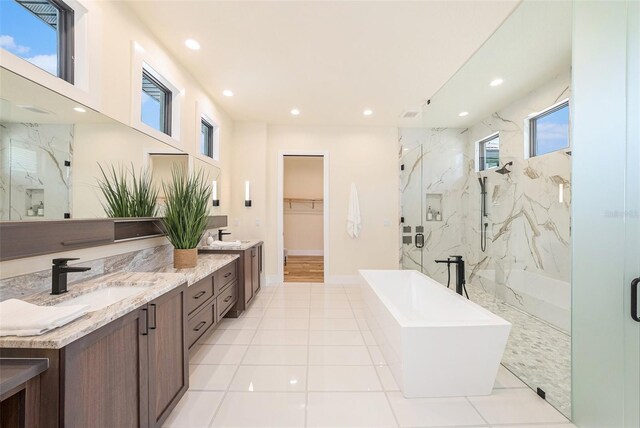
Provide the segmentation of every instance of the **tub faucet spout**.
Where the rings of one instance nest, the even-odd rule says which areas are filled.
[[[447,268],[448,272],[452,263],[456,265],[456,293],[461,295],[466,294],[466,297],[469,298],[465,288],[466,283],[465,276],[465,263],[461,255],[453,255],[453,256],[449,256],[447,260],[435,260],[436,263],[443,263],[447,264]]]

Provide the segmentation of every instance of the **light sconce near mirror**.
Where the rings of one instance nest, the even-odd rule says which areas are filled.
[[[252,203],[250,195],[250,183],[249,181],[245,181],[245,207],[251,207],[252,205]]]
[[[215,208],[216,207],[220,206],[220,200],[218,199],[218,195],[217,180],[213,180],[212,185],[212,204]]]

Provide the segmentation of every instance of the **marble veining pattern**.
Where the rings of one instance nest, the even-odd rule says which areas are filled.
[[[198,247],[198,251],[209,251],[230,250],[234,250],[238,251],[246,250],[258,244],[263,241],[255,240],[242,240],[239,245],[233,246],[227,246],[207,245],[204,243]]]
[[[22,123],[0,123],[0,215],[0,220],[17,220],[64,219],[64,213],[70,212],[71,169],[63,163],[71,160],[73,146],[74,130],[73,125]],[[28,216],[28,209],[38,205],[42,201],[44,205],[44,216]]]

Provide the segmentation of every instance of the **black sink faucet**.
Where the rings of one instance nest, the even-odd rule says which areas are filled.
[[[53,265],[52,270],[52,293],[50,294],[57,295],[62,294],[67,292],[67,273],[74,272],[84,272],[90,270],[90,267],[82,267],[68,266],[67,261],[80,260],[77,258],[57,258],[52,260]]]
[[[223,236],[227,235],[231,235],[231,233],[229,232],[225,232],[224,229],[218,229],[218,240],[221,241],[223,240]]]
[[[465,274],[465,263],[462,257],[463,256],[455,255],[450,257],[446,260],[435,260],[436,263],[446,263],[448,272],[451,264],[455,264],[457,269],[456,272],[456,293],[463,295],[463,292],[468,295],[466,292],[465,283],[466,285]]]

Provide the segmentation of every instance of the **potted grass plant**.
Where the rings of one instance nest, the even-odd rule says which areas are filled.
[[[101,172],[102,178],[98,180],[98,185],[103,194],[105,202],[102,205],[108,217],[117,218],[142,217],[155,217],[158,211],[157,204],[158,190],[152,183],[151,175],[148,170],[140,170],[137,175],[132,163],[131,169],[126,169],[121,166],[117,169],[113,164],[108,172],[98,163]]]
[[[174,247],[174,268],[194,268],[197,263],[197,247],[206,229],[208,213],[208,202],[211,196],[211,189],[202,171],[192,174],[186,174],[183,167],[173,167],[171,183],[162,183],[165,195],[165,208],[163,220],[167,238]]]

